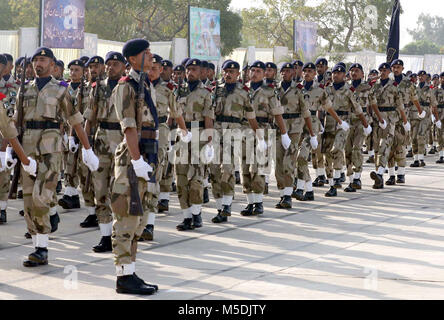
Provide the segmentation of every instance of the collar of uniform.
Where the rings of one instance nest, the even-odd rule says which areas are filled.
[[[137,81],[138,83],[140,79],[140,73],[134,69],[132,67],[128,75],[129,77]],[[145,75],[147,75],[146,72]]]

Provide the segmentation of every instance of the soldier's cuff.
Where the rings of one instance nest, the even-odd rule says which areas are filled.
[[[250,112],[247,112],[246,111],[245,116],[247,120],[251,120],[256,118],[256,115],[254,111]]]
[[[126,132],[124,131],[128,128],[137,128],[137,124],[134,118],[124,118],[121,122],[122,132]]]
[[[284,108],[281,106],[277,107],[276,107],[271,110],[271,112],[273,116],[280,115],[284,114]]]
[[[16,128],[13,124],[10,124],[3,132],[2,130],[2,134],[5,139],[13,139],[17,137],[18,136],[18,132]]]
[[[83,120],[83,117],[80,112],[78,112],[68,118],[68,124],[72,127],[78,124],[82,124]]]

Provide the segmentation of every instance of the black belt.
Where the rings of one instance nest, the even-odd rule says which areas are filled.
[[[26,128],[29,129],[39,130],[52,129],[60,129],[60,124],[56,122],[44,121],[27,121],[26,124]]]
[[[158,120],[159,123],[166,123],[168,118],[167,116],[162,116],[164,117],[159,117]]]
[[[438,104],[438,106],[436,107],[440,108],[444,108],[444,104]]]
[[[216,121],[220,122],[233,123],[241,123],[242,119],[230,116],[225,116],[219,115],[217,116],[216,117]]]
[[[312,116],[316,116],[317,115],[317,111],[311,111],[310,109],[310,112]]]
[[[260,123],[269,123],[271,124],[272,122],[269,118],[265,117],[256,117],[257,122]]]
[[[389,112],[396,111],[396,107],[379,107],[379,111],[382,112]]]
[[[202,121],[197,122],[199,123],[199,128],[203,128],[205,127],[205,123],[206,122]],[[191,129],[191,126],[192,122],[185,122],[187,129]]]
[[[121,130],[121,126],[120,123],[106,122],[100,122],[99,125],[101,129],[112,130]]]
[[[349,112],[345,111],[336,111],[337,115],[340,116],[348,116],[349,114]]]
[[[362,108],[363,113],[367,112],[367,107],[363,107],[365,108]]]
[[[300,113],[287,113],[282,115],[283,119],[293,119],[300,118]]]
[[[425,103],[421,102],[420,105],[422,106],[429,107],[430,105],[430,103]]]

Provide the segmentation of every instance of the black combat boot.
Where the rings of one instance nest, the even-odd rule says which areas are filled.
[[[245,209],[241,211],[241,215],[244,216],[249,216],[253,215],[253,211],[254,205],[252,204],[248,204],[246,208]]]
[[[20,210],[19,213],[23,218],[24,215],[24,210]]]
[[[264,213],[263,204],[262,202],[258,203],[255,203],[254,206],[253,214],[256,215],[260,215]]]
[[[60,218],[57,212],[56,213],[56,214],[50,216],[51,232],[52,233],[58,230],[58,225],[60,222]]]
[[[201,213],[197,214],[199,215],[194,215],[193,213],[192,220],[193,228],[201,228],[203,224],[202,225],[202,220]]]
[[[384,183],[387,185],[396,185],[396,177],[394,176],[390,176],[389,179]]]
[[[218,214],[214,217],[212,218],[212,222],[215,223],[220,223],[227,222],[228,220],[226,216],[222,216],[221,214],[221,210],[218,210]]]
[[[413,154],[412,150],[409,150],[406,155],[406,158],[413,158]]]
[[[24,260],[23,265],[26,267],[34,267],[48,264],[48,252],[47,248],[44,248],[36,247],[36,251],[32,253],[28,256],[28,260]]]
[[[264,193],[262,194],[267,195],[269,194],[269,185],[267,182],[265,185]]]
[[[138,240],[154,241],[153,240],[154,234],[154,225],[148,224],[147,224],[142,233],[141,237],[142,238]]]
[[[397,178],[396,183],[399,184],[405,184],[405,175],[398,175]]]
[[[231,216],[231,205],[223,205],[223,209],[221,211],[221,216],[223,217],[227,217]]]
[[[64,195],[58,202],[59,205],[66,210],[72,209],[76,209],[80,208],[80,200],[78,195],[74,196],[70,196]]]
[[[28,239],[32,239],[32,237],[30,233],[28,232],[27,231],[24,235],[25,238]]]
[[[440,157],[439,160],[436,161],[437,164],[443,164],[444,162],[444,157]]]
[[[362,183],[360,179],[354,179],[351,185],[352,185],[353,188],[357,190],[361,190],[362,188]]]
[[[56,188],[56,193],[59,194],[60,194],[60,193],[62,189],[62,185],[61,180],[59,180],[57,185]]]
[[[345,173],[341,173],[341,175],[339,179],[340,183],[342,183],[346,182],[346,178]]]
[[[375,157],[374,156],[370,156],[366,161],[366,163],[371,163],[369,164],[374,163],[375,163]]]
[[[278,202],[275,206],[275,208],[280,209],[282,209],[281,202],[282,204],[283,198],[284,197],[280,197],[280,199],[279,204]]]
[[[314,201],[314,192],[312,191],[308,192],[306,192],[302,201]]]
[[[378,174],[374,171],[370,174],[371,179],[375,181],[375,182],[372,188],[375,189],[382,189],[384,188],[384,184],[383,177],[382,175]]]
[[[203,196],[203,203],[208,203],[209,201],[209,192],[207,186],[205,189],[204,187]]]
[[[335,180],[334,178],[334,183],[333,187],[337,189],[342,189],[341,179],[340,178],[336,178]]]
[[[324,183],[320,176],[318,176],[314,181],[312,185],[315,187],[323,187],[324,185]]]
[[[17,195],[17,199],[23,199],[23,190],[18,190]]]
[[[352,183],[350,183],[344,190],[344,192],[353,193],[351,192],[356,192],[356,191],[355,187],[354,189]]]
[[[176,192],[177,190],[176,183],[174,182],[172,182],[171,188],[172,192]]]
[[[235,181],[236,185],[240,185],[241,184],[241,180],[239,171],[235,171]]]
[[[164,212],[169,211],[169,200],[163,199],[158,202],[158,213],[160,213]]]
[[[332,186],[331,186],[329,190],[325,195],[327,197],[336,197],[337,195],[337,189]]]
[[[291,197],[296,199],[300,201],[302,201],[302,200],[304,196],[304,191],[301,189],[296,189],[298,190],[294,190],[291,196]]]
[[[152,286],[145,285],[142,281],[133,274],[132,275],[118,276],[116,284],[116,292],[121,293],[141,295],[151,295],[155,293],[156,289]]]
[[[98,223],[97,216],[95,215],[88,215],[83,222],[80,223],[80,226],[83,228],[87,228],[98,227]]]
[[[185,218],[182,223],[176,226],[176,228],[179,232],[180,231],[194,230],[194,228],[193,223],[192,225],[193,219],[191,218]]]
[[[292,203],[291,196],[287,196],[289,195],[285,196],[284,196],[280,204],[281,208],[284,209],[291,209],[292,207]]]
[[[419,160],[415,160],[414,163],[411,164],[410,167],[415,168],[419,168],[420,166],[420,164]]]
[[[426,165],[424,161],[425,160],[420,160],[420,167],[425,167]]]
[[[158,286],[154,284],[150,284],[145,282],[144,280],[137,276],[138,275],[134,272],[133,274],[137,280],[147,286],[152,287],[154,288],[157,293],[158,290]]]
[[[436,154],[437,150],[436,151],[436,147],[432,147],[428,153],[429,155],[433,155]]]
[[[7,222],[7,217],[6,210],[1,210],[0,213],[0,225],[2,224],[6,224]]]
[[[99,244],[93,247],[93,251],[97,253],[111,252],[112,250],[112,245],[111,236],[102,236],[100,241]]]

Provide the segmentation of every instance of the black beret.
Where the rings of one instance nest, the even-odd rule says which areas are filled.
[[[242,71],[247,71],[250,67],[247,63],[243,68]]]
[[[201,67],[206,68],[208,68],[208,61],[203,60],[202,62],[201,60]]]
[[[213,63],[209,62],[208,64],[208,68],[214,71],[215,71],[216,67],[215,66]]]
[[[33,61],[35,57],[40,56],[47,57],[51,59],[54,59],[54,55],[52,50],[46,47],[39,47],[34,53],[31,59],[31,61]]]
[[[261,61],[256,61],[249,67],[251,68],[256,67],[254,68],[259,68],[265,70],[266,68],[265,64]]]
[[[84,65],[83,61],[79,59],[74,59],[76,60],[72,60],[68,65],[68,70],[71,66],[75,65],[74,66],[84,67]]]
[[[361,70],[362,71],[363,71],[363,67],[362,65],[358,63],[355,63],[351,65],[349,69],[350,72],[353,68],[357,68]]]
[[[24,57],[19,57],[15,62],[15,66],[21,65],[21,64],[24,59]]]
[[[133,39],[128,41],[124,44],[122,52],[124,57],[127,59],[132,56],[135,56],[139,54],[148,48],[149,48],[150,44],[147,40],[143,39]]]
[[[181,66],[182,64],[185,68],[187,62],[191,59],[188,57],[184,59],[183,59],[181,63]]]
[[[173,63],[171,61],[167,60],[162,60],[162,66],[165,67],[171,67],[171,68],[173,67]]]
[[[300,60],[293,60],[292,64],[295,66],[298,66],[303,67],[304,63]]]
[[[307,69],[311,69],[316,70],[316,68],[315,64],[311,62],[306,62],[308,63],[305,63],[302,69],[304,70]]]
[[[201,61],[199,59],[195,59],[195,58],[193,59],[189,59],[186,64],[185,67],[186,68],[188,68],[190,66],[199,66],[200,68],[201,64]]]
[[[235,69],[239,70],[240,68],[240,67],[239,63],[238,63],[234,61],[230,61],[226,62],[222,68],[223,70],[230,69]]]
[[[340,65],[344,67],[345,70],[346,68],[346,64],[344,62],[340,62],[335,65]]]
[[[434,74],[432,78],[433,79],[439,79],[439,75],[438,74]]]
[[[80,60],[85,64],[89,61],[89,57],[87,56],[83,56],[78,60]]]
[[[444,73],[443,71],[440,75],[440,77],[444,77]]]
[[[409,76],[412,77],[410,78],[415,77],[419,76],[415,73],[413,73]]]
[[[87,68],[91,63],[95,63],[104,64],[104,61],[102,57],[98,56],[95,56],[91,57],[85,65]]]
[[[268,62],[264,65],[266,65],[266,68],[270,68],[278,70],[277,69],[277,65],[275,63],[271,62]]]
[[[153,63],[157,63],[161,64],[163,60],[164,59],[160,56],[156,54],[153,54]]]
[[[121,53],[113,51],[111,51],[106,54],[105,64],[106,63],[110,60],[119,61],[123,63],[124,64],[126,64],[126,60]]]
[[[431,74],[429,73],[427,73],[427,75],[430,79],[431,78]]]
[[[323,58],[318,58],[315,63],[316,67],[318,65],[323,65],[328,66],[328,62],[327,59]]]
[[[404,66],[404,62],[400,59],[397,59],[393,61],[390,66],[392,67],[396,65],[399,65]]]
[[[14,58],[13,60],[13,56],[7,53],[3,53],[3,54],[6,58],[8,62],[13,62]]]
[[[337,72],[344,72],[345,74],[345,70],[346,71],[344,66],[342,64],[338,64],[334,66],[332,70],[332,73]]]
[[[427,75],[426,71],[422,70],[418,72],[418,76]]]
[[[2,54],[0,54],[0,64],[6,65],[7,63],[7,58]]]
[[[184,66],[180,64],[181,65],[176,65],[173,70],[174,71],[180,71],[184,72],[185,71],[185,67]]]
[[[61,60],[57,60],[56,63],[56,65],[64,69],[64,62]]]
[[[390,65],[387,63],[382,63],[378,68],[378,70],[385,69],[391,70],[390,69]]]
[[[371,74],[379,74],[378,70],[374,69],[373,69],[368,73]]]
[[[281,68],[280,71],[281,69],[281,71],[285,69],[289,69],[293,70],[294,68],[294,64],[290,63],[284,63]]]

